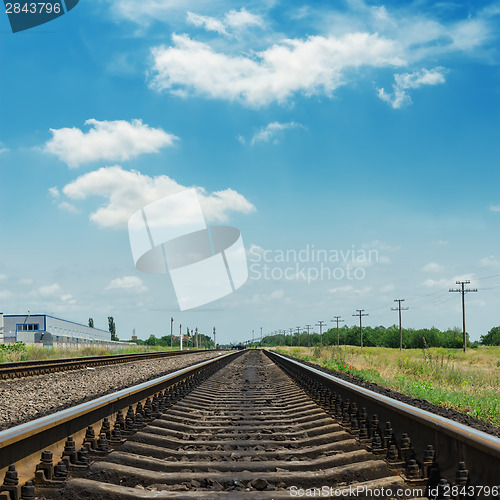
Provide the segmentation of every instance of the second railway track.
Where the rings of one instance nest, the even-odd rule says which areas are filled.
[[[446,485],[474,486],[474,478],[488,478],[490,488],[496,486],[491,481],[491,471],[499,471],[500,440],[477,433],[471,443],[462,444],[452,432],[448,435],[453,456],[428,447],[413,446],[406,434],[392,428],[372,414],[341,396],[346,387],[337,387],[335,392],[327,379],[308,368],[279,356],[257,350],[218,359],[219,369],[209,375],[201,369],[176,378],[171,386],[156,394],[155,398],[128,410],[116,419],[113,431],[108,421],[95,436],[87,432],[84,451],[78,452],[72,439],[67,440],[62,462],[54,466],[50,454],[43,456],[35,479],[38,498],[81,499],[183,498],[188,499],[223,498],[276,499],[297,496],[350,496],[358,498],[414,498],[426,495],[446,498]],[[18,485],[19,498],[33,498],[33,486],[28,482],[23,495]],[[461,461],[483,457],[470,472]],[[434,496],[428,488],[439,485],[440,489]],[[436,431],[435,446],[441,441],[441,431]],[[418,431],[420,424],[415,422],[408,430]],[[14,482],[16,473],[12,467],[9,478]],[[383,419],[389,410],[379,407]],[[425,440],[426,430],[419,430]]]
[[[182,351],[169,351],[151,352],[127,354],[119,354],[70,358],[24,361],[0,363],[0,380],[52,373],[56,372],[74,370],[89,367],[95,367],[152,359],[198,353],[210,352],[211,350],[186,350]]]

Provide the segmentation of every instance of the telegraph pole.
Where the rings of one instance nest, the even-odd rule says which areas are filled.
[[[449,289],[449,292],[460,292],[462,297],[462,302],[463,324],[463,351],[466,352],[466,335],[465,312],[465,293],[470,292],[477,292],[477,289],[466,289],[463,287],[467,284],[470,284],[470,279],[465,281],[456,281],[456,284],[461,285],[461,289]]]
[[[291,338],[290,342],[290,346],[293,346],[293,328],[288,329],[290,330],[290,338]]]
[[[199,337],[198,333],[198,329],[196,326],[195,330],[196,346],[197,350],[200,346]]]
[[[310,331],[311,325],[306,325],[307,330],[308,334],[308,349],[310,346]]]
[[[173,348],[173,324],[174,320],[172,316],[171,318],[171,348]]]
[[[214,344],[214,349],[216,349],[216,329],[217,328],[213,327]]]
[[[322,339],[322,328],[325,323],[324,321],[320,321],[319,319],[318,324],[315,325],[320,327],[320,346],[323,346]]]
[[[405,302],[405,299],[394,299],[394,302],[398,302],[398,307],[396,308],[391,308],[392,311],[399,311],[399,325],[400,345],[400,352],[402,349],[402,332],[401,311],[403,310],[407,310],[410,308],[406,307],[401,307],[401,302]]]
[[[339,347],[339,322],[344,322],[344,320],[339,319],[342,317],[338,316],[336,316],[333,318],[335,319],[330,321],[334,322],[334,321],[336,322],[337,332],[337,347]]]
[[[357,314],[353,314],[352,316],[359,316],[360,328],[360,347],[363,348],[363,342],[362,323],[362,316],[366,316],[370,315],[366,313],[364,314],[363,315],[364,310],[356,310],[357,312]]]
[[[298,336],[298,340],[297,345],[300,346],[300,326],[296,327],[297,329]]]
[[[179,324],[180,336],[180,350],[182,351],[183,344],[182,337],[182,324]]]
[[[252,330],[252,347],[254,343],[254,330]]]

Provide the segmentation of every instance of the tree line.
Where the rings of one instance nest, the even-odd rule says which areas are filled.
[[[419,329],[402,328],[402,343],[404,348],[418,348],[435,347],[458,348],[463,347],[463,334],[461,329],[457,327],[443,331],[434,327]],[[308,336],[307,332],[287,334],[279,333],[265,336],[260,343],[265,346],[292,345],[310,346],[319,345],[337,345],[337,328],[333,327],[322,334],[322,340],[318,333],[312,333]],[[399,348],[400,337],[399,326],[393,325],[389,327],[381,326],[372,327],[368,326],[363,326],[363,346]],[[338,341],[340,345],[349,345],[360,346],[360,328],[356,326],[350,326],[344,325],[338,329]],[[500,345],[500,327],[495,327],[486,335],[481,336],[480,344],[487,345]],[[471,342],[467,333],[467,346],[476,348],[479,342]]]

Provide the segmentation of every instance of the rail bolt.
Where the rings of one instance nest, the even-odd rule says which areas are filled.
[[[411,459],[408,463],[407,468],[407,477],[410,479],[415,479],[419,477],[419,467],[415,459]]]
[[[2,486],[0,486],[0,491],[4,492],[8,492],[10,500],[19,500],[21,493],[21,487],[18,478],[18,474],[16,470],[15,465],[10,465],[7,470],[5,476],[4,481]]]
[[[62,461],[61,461],[56,465],[54,467],[54,475],[53,479],[56,481],[63,481],[67,479],[68,474],[68,470],[66,464]]]
[[[23,487],[22,485],[21,492],[21,500],[34,500],[35,498],[35,487],[33,481],[27,481]]]
[[[463,461],[459,463],[459,467],[456,473],[456,484],[461,485],[466,485],[468,481],[469,472],[467,468],[466,469],[465,461],[464,463]]]

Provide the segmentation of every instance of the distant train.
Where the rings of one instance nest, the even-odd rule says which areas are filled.
[[[233,350],[242,350],[246,349],[246,345],[244,344],[236,344],[238,345],[234,345],[230,348]]]

